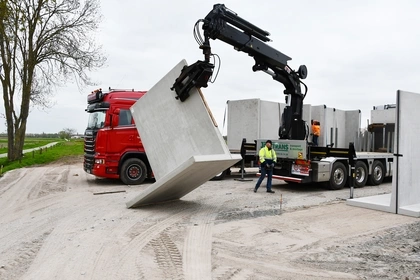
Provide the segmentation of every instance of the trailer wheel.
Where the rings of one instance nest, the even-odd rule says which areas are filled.
[[[120,171],[120,178],[123,183],[127,185],[137,185],[143,183],[147,175],[147,168],[144,162],[141,160],[137,158],[128,158],[123,164]]]
[[[381,161],[375,160],[372,165],[372,173],[369,177],[369,184],[372,185],[377,185],[381,184],[384,178],[385,171],[384,166]]]
[[[362,161],[357,161],[355,165],[355,187],[360,188],[365,186],[368,179],[368,172],[367,165]]]
[[[328,185],[329,189],[333,190],[337,190],[342,189],[345,185],[347,181],[348,173],[346,168],[344,164],[340,162],[335,162],[333,165],[331,173],[330,180]]]
[[[226,175],[227,171],[228,170],[225,170],[216,175],[211,179],[212,181],[223,180]]]

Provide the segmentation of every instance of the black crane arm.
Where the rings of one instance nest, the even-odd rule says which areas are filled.
[[[307,69],[303,64],[296,73],[286,64],[291,58],[270,46],[265,43],[269,41],[269,33],[241,18],[235,13],[228,9],[222,4],[216,4],[207,16],[204,18],[202,28],[204,32],[204,40],[200,47],[203,51],[205,60],[197,62],[184,68],[180,76],[176,80],[172,89],[175,89],[178,98],[182,101],[188,98],[191,87],[207,87],[207,83],[213,72],[214,65],[210,61],[211,52],[210,39],[216,40],[217,39],[233,46],[235,50],[246,53],[254,58],[255,63],[251,70],[256,71],[263,71],[272,76],[273,79],[283,84],[285,88],[284,93],[286,96],[286,107],[283,113],[282,122],[279,132],[279,137],[283,139],[292,139],[301,140],[305,138],[306,131],[304,121],[302,120],[303,100],[305,96],[301,91],[301,79],[305,79],[307,75]]]

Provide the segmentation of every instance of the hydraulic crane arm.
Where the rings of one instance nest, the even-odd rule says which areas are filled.
[[[228,9],[222,4],[216,4],[207,16],[204,18],[202,28],[204,32],[204,40],[200,46],[203,51],[205,60],[197,62],[189,66],[184,68],[180,76],[176,80],[172,89],[176,90],[177,96],[181,101],[187,100],[191,87],[207,87],[207,83],[213,72],[214,65],[210,61],[211,52],[210,39],[216,40],[217,39],[233,46],[235,50],[247,53],[254,58],[255,63],[251,70],[256,71],[263,71],[272,76],[273,79],[283,84],[285,88],[284,93],[286,96],[286,107],[283,113],[282,122],[279,132],[279,137],[283,139],[292,139],[301,140],[305,138],[306,131],[304,122],[302,118],[303,100],[305,96],[301,91],[301,79],[305,79],[307,75],[307,70],[304,65],[300,66],[297,72],[292,70],[287,64],[291,58],[270,46],[265,43],[269,41],[269,33],[241,18],[235,13]]]

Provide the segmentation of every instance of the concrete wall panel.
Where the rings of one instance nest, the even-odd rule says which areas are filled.
[[[176,93],[170,89],[186,61],[180,63],[154,86],[141,98],[131,107],[132,114],[155,175],[157,180],[173,170],[194,155],[200,155],[223,154],[228,153],[227,145],[221,145],[222,137],[218,129],[213,123],[205,107],[202,99],[198,92],[193,92],[189,98],[184,102],[175,99]]]
[[[260,100],[261,112],[261,127],[260,134],[258,138],[269,139],[277,139],[279,138],[278,134],[280,125],[281,117],[283,110],[284,106],[277,102],[266,101]]]
[[[418,137],[420,134],[420,124],[418,121],[420,118],[420,112],[418,109],[420,102],[420,94],[398,91],[397,96],[396,121],[395,128],[396,130],[394,142],[394,153],[402,156],[394,156],[393,167],[392,193],[390,194],[353,199],[348,199],[347,204],[362,207],[416,217],[420,217],[420,172],[417,170],[420,165],[420,150],[418,147]]]
[[[307,123],[308,127],[309,130],[310,128],[310,122],[312,118],[311,109],[312,106],[309,104],[304,104],[303,106],[303,110],[302,119]]]
[[[316,106],[311,106],[311,119],[320,121],[321,126],[321,134],[319,138],[318,139],[318,145],[321,146],[325,146],[326,141],[325,141],[327,133],[326,131],[325,124],[326,110],[326,106],[322,105],[314,105]],[[309,120],[309,124],[310,126],[310,122]]]
[[[388,108],[390,109],[376,110],[371,110],[371,123],[393,123],[395,122],[395,118],[396,110],[395,108]]]
[[[269,139],[278,139],[278,130],[280,125],[281,115],[285,106],[280,103],[255,99],[247,99],[243,100],[228,100],[227,142],[230,150],[239,150],[241,146],[242,140],[245,137],[248,143],[260,138]]]
[[[419,145],[420,125],[419,121],[420,117],[420,112],[418,108],[420,104],[420,94],[398,91],[397,94],[397,118],[396,133],[397,137],[395,145],[395,152],[403,156],[396,158],[397,165],[394,169],[394,174],[398,179],[393,181],[393,195],[392,200],[395,201],[398,208],[398,213],[420,217],[420,174],[419,170],[420,162],[420,152]]]
[[[246,138],[248,143],[259,137],[260,125],[260,99],[247,99],[245,100],[230,100],[227,102],[228,106],[227,115],[227,138],[228,148],[232,150],[239,150],[241,146],[242,140],[244,138]]]
[[[345,111],[345,133],[344,144],[343,148],[347,148],[349,146],[349,142],[352,142],[356,145],[361,126],[361,111],[359,110],[351,110],[349,111]]]
[[[157,182],[150,186],[145,192],[153,194],[148,197],[148,203],[152,201],[159,202],[179,198],[203,183],[228,167],[241,159],[240,155],[231,155],[225,142],[220,132],[211,118],[211,114],[198,90],[194,88],[190,92],[190,97],[183,102],[175,99],[176,93],[170,89],[184,66],[188,64],[183,59],[164,77],[130,108]],[[201,160],[199,165],[185,163],[197,161],[192,160],[198,156],[207,156],[205,160]],[[163,185],[167,187],[164,192],[156,188]],[[139,205],[140,201],[131,203],[131,205]],[[178,180],[181,176],[182,180]]]

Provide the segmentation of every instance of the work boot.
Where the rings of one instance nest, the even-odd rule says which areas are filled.
[[[275,193],[275,191],[274,191],[270,189],[271,190],[267,190],[268,193]]]

